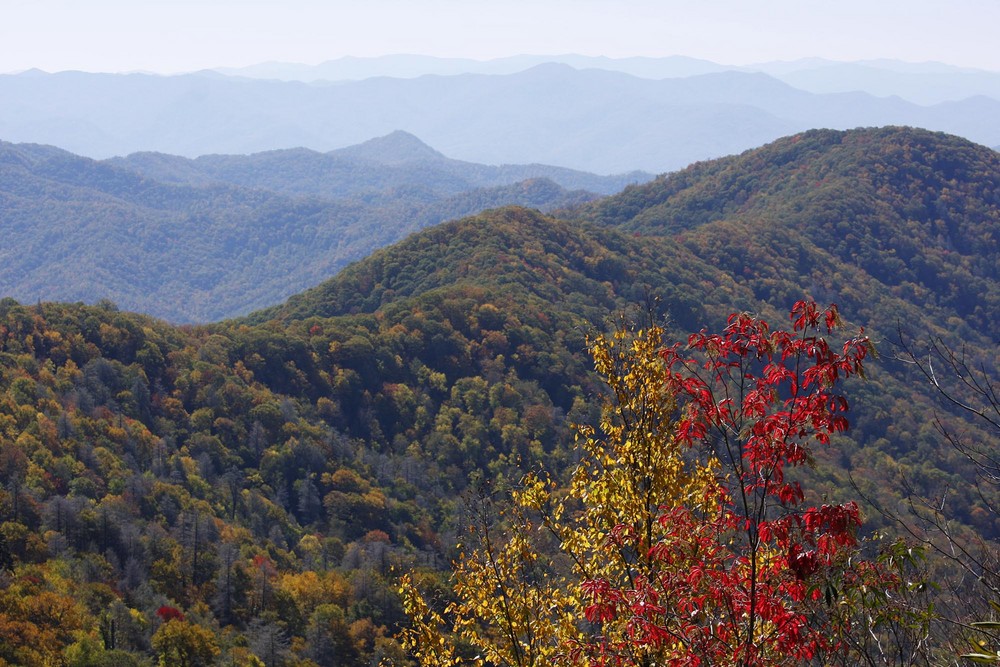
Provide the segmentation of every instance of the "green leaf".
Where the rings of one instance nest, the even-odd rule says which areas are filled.
[[[994,621],[982,621],[980,622],[974,622],[970,624],[977,629],[988,630],[1000,630],[1000,622]]]

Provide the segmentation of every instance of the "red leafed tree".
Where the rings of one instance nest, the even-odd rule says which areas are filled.
[[[878,563],[857,559],[860,518],[857,504],[805,506],[802,487],[789,476],[791,469],[809,463],[812,446],[829,444],[831,434],[848,429],[847,401],[834,390],[841,380],[863,372],[863,362],[873,349],[863,332],[834,348],[824,337],[840,323],[835,306],[821,311],[814,303],[798,302],[791,311],[792,330],[772,330],[765,321],[747,314],[733,314],[722,334],[692,334],[685,349],[676,345],[661,352],[680,411],[675,434],[694,457],[715,457],[720,471],[713,504],[661,506],[662,537],[650,548],[650,557],[660,565],[624,589],[600,578],[583,584],[591,602],[585,613],[597,631],[573,644],[572,656],[601,664],[634,664],[637,646],[649,647],[668,665],[773,665],[824,662],[847,651],[852,620],[835,606],[864,604],[861,591],[888,591],[901,585],[900,579]],[[629,631],[611,640],[600,632],[602,624],[625,620]]]
[[[174,607],[163,605],[157,609],[156,614],[164,623],[172,620],[184,620],[184,614]]]

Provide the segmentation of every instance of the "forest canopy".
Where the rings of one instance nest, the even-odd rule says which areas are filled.
[[[615,362],[595,370],[587,342],[616,340],[616,315],[640,305],[661,332],[649,349],[673,349],[681,365],[725,351],[733,342],[707,333],[725,331],[729,314],[744,313],[738,323],[783,322],[795,302],[838,303],[841,331],[864,331],[880,354],[864,357],[865,380],[853,373],[841,385],[853,408],[808,456],[785,470],[786,481],[763,493],[767,509],[799,507],[787,516],[812,516],[816,544],[772,531],[758,551],[786,593],[800,580],[816,612],[853,589],[826,575],[850,554],[851,563],[880,563],[874,533],[901,533],[905,513],[879,512],[944,499],[953,534],[989,551],[1000,533],[993,487],[975,485],[977,465],[943,438],[939,423],[966,442],[995,442],[996,433],[941,398],[892,343],[901,335],[962,351],[971,368],[997,369],[997,229],[1000,175],[994,155],[952,138],[909,130],[805,133],[735,158],[702,164],[588,207],[552,216],[513,206],[423,230],[279,305],[237,320],[181,328],[101,302],[94,305],[0,300],[0,659],[14,665],[171,664],[357,665],[410,660],[397,636],[410,622],[398,592],[400,574],[409,572],[435,614],[455,599],[448,578],[475,517],[477,489],[514,490],[531,470],[540,486],[522,485],[523,515],[537,526],[545,495],[578,510],[580,445],[594,449],[622,440],[601,410],[615,396],[605,382]],[[952,587],[954,570],[886,547],[882,557],[919,568],[906,581],[936,583],[963,622],[987,618],[990,600],[981,589]],[[720,450],[685,448],[684,465],[666,497],[694,497],[726,461]],[[718,423],[691,383],[655,395],[674,425],[681,409],[701,406],[685,435],[700,443]],[[628,627],[613,596],[637,591],[613,586],[589,593],[594,622]],[[732,476],[725,489],[692,505],[694,518],[705,517],[742,488]],[[755,622],[730,630],[731,648],[764,627]],[[627,336],[603,353],[609,361],[632,344]],[[820,553],[819,536],[830,531],[836,548]],[[965,637],[953,639],[950,656],[970,650]],[[813,643],[815,660],[825,659],[832,647]],[[662,523],[646,522],[661,537]]]

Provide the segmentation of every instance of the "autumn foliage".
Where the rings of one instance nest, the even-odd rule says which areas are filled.
[[[598,435],[594,428],[579,427],[580,462],[567,489],[544,476],[528,475],[508,510],[507,534],[482,516],[455,566],[455,601],[441,613],[432,611],[408,579],[403,594],[416,623],[408,642],[423,664],[454,664],[460,659],[456,646],[470,645],[490,664],[525,665],[574,664],[621,665],[770,665],[851,662],[850,653],[864,647],[851,634],[880,631],[871,615],[864,629],[855,622],[873,589],[886,596],[902,584],[892,568],[860,556],[860,513],[856,503],[809,506],[793,469],[809,464],[813,446],[829,444],[831,435],[847,428],[847,401],[835,391],[839,382],[860,373],[873,347],[862,333],[834,347],[825,338],[840,324],[836,309],[801,301],[792,309],[790,330],[773,329],[759,317],[735,313],[722,333],[692,334],[686,347],[663,345],[664,330],[655,324],[635,332],[622,324],[613,334],[591,340],[595,365],[611,389]]]
[[[835,350],[819,333],[831,333],[838,322],[835,308],[822,312],[813,304],[800,302],[793,308],[791,331],[772,330],[764,320],[745,314],[734,314],[721,334],[698,333],[689,338],[685,357],[678,345],[663,350],[667,381],[680,407],[674,436],[683,446],[718,462],[721,475],[703,490],[718,503],[713,511],[669,501],[661,503],[661,538],[648,549],[658,567],[628,588],[617,587],[599,579],[584,584],[591,602],[586,611],[590,621],[627,617],[627,647],[598,636],[581,644],[580,651],[614,664],[629,663],[636,644],[664,650],[668,665],[726,664],[757,665],[803,662],[835,649],[841,630],[812,624],[808,602],[824,596],[823,586],[858,545],[859,512],[856,503],[802,507],[803,492],[798,482],[788,478],[789,469],[808,463],[812,443],[828,444],[831,433],[847,429],[847,400],[833,392],[837,382],[859,372],[871,346],[865,336],[852,337]]]

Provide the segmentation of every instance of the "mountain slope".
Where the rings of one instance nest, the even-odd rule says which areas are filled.
[[[653,175],[635,171],[615,176],[604,176],[540,164],[491,166],[449,159],[409,133],[396,131],[391,134],[324,154],[302,148],[271,151],[249,155],[206,155],[192,160],[161,154],[140,153],[108,160],[111,164],[132,169],[160,181],[185,184],[226,183],[246,187],[262,188],[292,195],[306,195],[332,199],[351,197],[371,197],[373,193],[410,192],[425,190],[429,196],[451,196],[478,188],[503,186],[533,178],[547,178],[570,190],[587,190],[600,194],[611,194],[630,184],[649,180]]]
[[[579,203],[596,196],[576,189],[570,191],[539,177],[546,174],[605,187],[614,186],[612,179],[542,167],[483,168],[479,177],[462,177],[461,163],[439,158],[439,170],[423,162],[398,166],[332,157],[302,149],[252,156],[212,156],[193,161],[171,156],[146,154],[109,162],[97,162],[50,147],[0,143],[0,207],[4,241],[0,246],[0,293],[33,302],[38,300],[95,301],[109,298],[124,307],[180,322],[205,321],[244,313],[279,301],[333,274],[337,269],[420,228],[496,206],[516,203],[545,209]],[[517,176],[536,175],[517,184]]]
[[[863,481],[864,492],[885,505],[898,503],[899,474],[910,489],[930,497],[946,486],[954,495],[953,515],[990,537],[1000,534],[1000,525],[974,510],[983,503],[969,479],[970,468],[958,453],[942,446],[928,419],[948,411],[936,405],[932,388],[915,381],[910,367],[894,359],[892,343],[901,324],[907,336],[936,336],[990,367],[996,360],[992,335],[998,325],[995,312],[986,309],[964,312],[950,302],[960,285],[943,280],[921,288],[886,284],[865,263],[880,254],[870,237],[858,237],[858,261],[848,263],[781,220],[719,220],[676,234],[605,230],[580,221],[572,225],[517,209],[505,209],[483,217],[451,223],[422,233],[350,267],[330,281],[275,308],[253,315],[246,323],[270,321],[268,328],[302,332],[327,329],[329,320],[373,317],[368,329],[403,346],[427,344],[427,333],[415,337],[401,332],[447,321],[444,331],[457,333],[468,345],[432,334],[444,347],[449,379],[465,357],[456,351],[466,349],[493,359],[482,368],[497,379],[506,367],[543,388],[556,406],[567,411],[581,398],[577,388],[588,386],[579,364],[580,332],[599,324],[602,315],[660,296],[658,311],[670,317],[677,336],[703,327],[718,328],[729,311],[746,309],[782,324],[782,312],[801,297],[839,303],[847,321],[865,327],[884,355],[869,366],[869,382],[853,384],[848,391],[852,404],[852,432],[818,455],[819,467],[814,474],[828,496],[852,496],[848,473]],[[976,163],[959,160],[921,175],[926,184],[957,167],[975,173]],[[905,142],[906,131],[894,131],[868,143],[869,148]],[[925,151],[946,152],[953,138],[929,135]],[[981,296],[996,292],[1000,283],[985,276]],[[976,228],[976,214],[955,220],[957,228]],[[998,252],[985,249],[981,263],[996,265]],[[600,203],[609,207],[648,185]],[[882,192],[887,202],[908,192]],[[988,439],[974,424],[961,427]],[[908,161],[895,157],[896,164],[903,169]],[[846,161],[841,167],[852,174],[853,165]],[[861,139],[846,133],[844,142]],[[944,419],[963,420],[961,413]]]
[[[942,321],[957,315],[973,329],[987,333],[1000,317],[1000,154],[952,136],[902,128],[884,128],[846,132],[812,131],[730,158],[704,163],[583,208],[580,217],[641,233],[673,236],[751,286],[766,301],[774,275],[761,275],[762,254],[784,247],[789,254],[768,259],[775,273],[876,317],[891,325],[892,314],[867,301],[885,294],[904,296],[932,309]],[[833,279],[833,271],[851,270],[871,280],[872,290],[843,294]],[[731,233],[742,238],[743,247],[734,249]]]
[[[200,327],[174,327],[109,306],[0,303],[0,569],[0,622],[47,639],[0,643],[0,657],[14,664],[31,664],[24,651],[39,651],[51,664],[73,647],[125,665],[158,658],[152,637],[163,625],[201,630],[227,662],[247,664],[269,646],[290,660],[336,660],[357,667],[401,651],[391,638],[403,621],[394,572],[448,568],[463,524],[463,490],[503,493],[504,482],[542,464],[563,475],[573,463],[571,423],[598,422],[601,386],[591,371],[584,337],[624,307],[649,303],[655,317],[669,317],[676,338],[705,326],[717,331],[732,310],[754,311],[782,327],[792,301],[809,296],[841,303],[847,331],[864,324],[883,354],[868,365],[868,380],[847,383],[853,428],[817,452],[807,488],[822,502],[858,497],[850,479],[879,502],[898,507],[907,488],[930,497],[946,489],[949,517],[990,539],[1000,535],[1000,525],[975,487],[969,462],[942,444],[935,417],[985,443],[990,436],[941,409],[931,388],[893,358],[891,342],[899,318],[911,332],[963,345],[968,359],[996,369],[996,314],[990,309],[964,311],[950,301],[956,286],[946,279],[894,286],[875,268],[904,236],[919,236],[936,187],[955,193],[939,218],[949,223],[950,239],[984,240],[979,259],[984,268],[1000,263],[989,236],[996,207],[996,165],[978,148],[950,137],[904,130],[809,133],[730,160],[707,163],[584,209],[571,221],[512,206],[423,230],[354,264],[317,287],[251,317]],[[142,183],[111,169],[76,179],[85,182],[124,179],[142,192]],[[856,256],[840,257],[836,228],[845,223]],[[967,256],[988,294],[997,281]],[[64,610],[62,633],[39,608]],[[825,180],[839,195],[809,200]],[[6,160],[65,159],[27,151]],[[812,225],[811,218],[840,203],[829,219]],[[114,626],[114,650],[98,639]],[[887,528],[869,509],[867,525]],[[879,181],[873,201],[862,184]],[[919,244],[908,267],[926,257]]]
[[[314,317],[332,317],[377,311],[433,291],[477,287],[503,292],[510,290],[553,308],[555,312],[574,312],[596,326],[617,305],[626,305],[621,299],[638,303],[648,289],[667,290],[678,298],[676,304],[666,303],[663,307],[680,313],[686,324],[698,325],[706,315],[702,307],[695,306],[696,301],[684,296],[686,289],[702,282],[727,283],[726,277],[672,244],[652,244],[597,227],[572,225],[532,211],[514,207],[499,209],[427,230],[350,266],[331,279],[288,300],[285,304],[252,314],[246,321],[261,322],[271,319],[287,322]],[[723,307],[724,301],[711,297],[701,300],[703,306]],[[737,302],[741,297],[727,294]]]
[[[294,292],[294,283],[328,273],[336,264],[336,257],[302,258],[302,247],[331,248],[362,244],[359,252],[371,251],[372,234],[351,231],[349,215],[360,217],[352,208],[318,200],[292,199],[277,194],[222,185],[199,187],[164,185],[125,170],[101,164],[52,149],[4,144],[0,161],[3,170],[2,195],[4,233],[2,278],[6,294],[32,299],[93,300],[110,297],[131,308],[143,308],[161,316],[179,319],[202,319],[220,312],[238,312],[276,297],[269,295]],[[258,284],[250,276],[266,276],[284,260],[297,266],[298,276],[276,272],[277,282]],[[212,304],[221,298],[226,303],[221,310]]]
[[[920,499],[955,493],[963,498],[951,506],[955,516],[991,538],[1000,535],[1000,527],[984,509],[997,499],[977,498],[976,474],[927,422],[936,418],[976,442],[991,443],[996,437],[950,406],[940,404],[911,366],[896,358],[900,336],[921,346],[934,339],[961,353],[970,367],[983,369],[993,377],[1000,366],[995,334],[1000,326],[1000,166],[996,152],[955,137],[904,128],[807,132],[735,157],[700,164],[582,208],[575,218],[637,234],[650,243],[678,243],[700,260],[718,268],[763,304],[788,304],[804,295],[838,304],[847,320],[864,326],[882,353],[867,382],[854,390],[853,436],[838,443],[828,471],[831,485],[846,489],[860,480],[877,479],[883,486],[861,482],[864,490],[889,508],[899,502],[884,495],[894,489],[908,489]]]
[[[387,651],[400,653],[392,638],[402,624],[394,571],[449,560],[460,493],[478,478],[512,478],[533,461],[565,466],[571,436],[566,419],[593,420],[592,396],[597,390],[584,349],[584,335],[621,300],[618,289],[642,293],[642,282],[689,284],[722,279],[713,268],[604,230],[588,230],[523,209],[507,208],[427,230],[358,264],[296,305],[307,310],[256,326],[235,322],[177,328],[112,307],[0,301],[0,476],[0,566],[4,571],[0,627],[19,629],[0,645],[0,658],[17,665],[57,661],[69,647],[127,664],[156,658],[164,621],[202,628],[203,640],[230,662],[249,664],[248,654],[261,652],[261,637],[279,636],[279,653],[322,663],[335,645],[339,663],[360,667]],[[62,610],[62,623],[36,611],[35,603]],[[113,620],[117,638],[112,645],[97,640]],[[320,317],[312,307],[322,301],[329,317]],[[22,640],[35,634],[48,638],[44,643]]]

